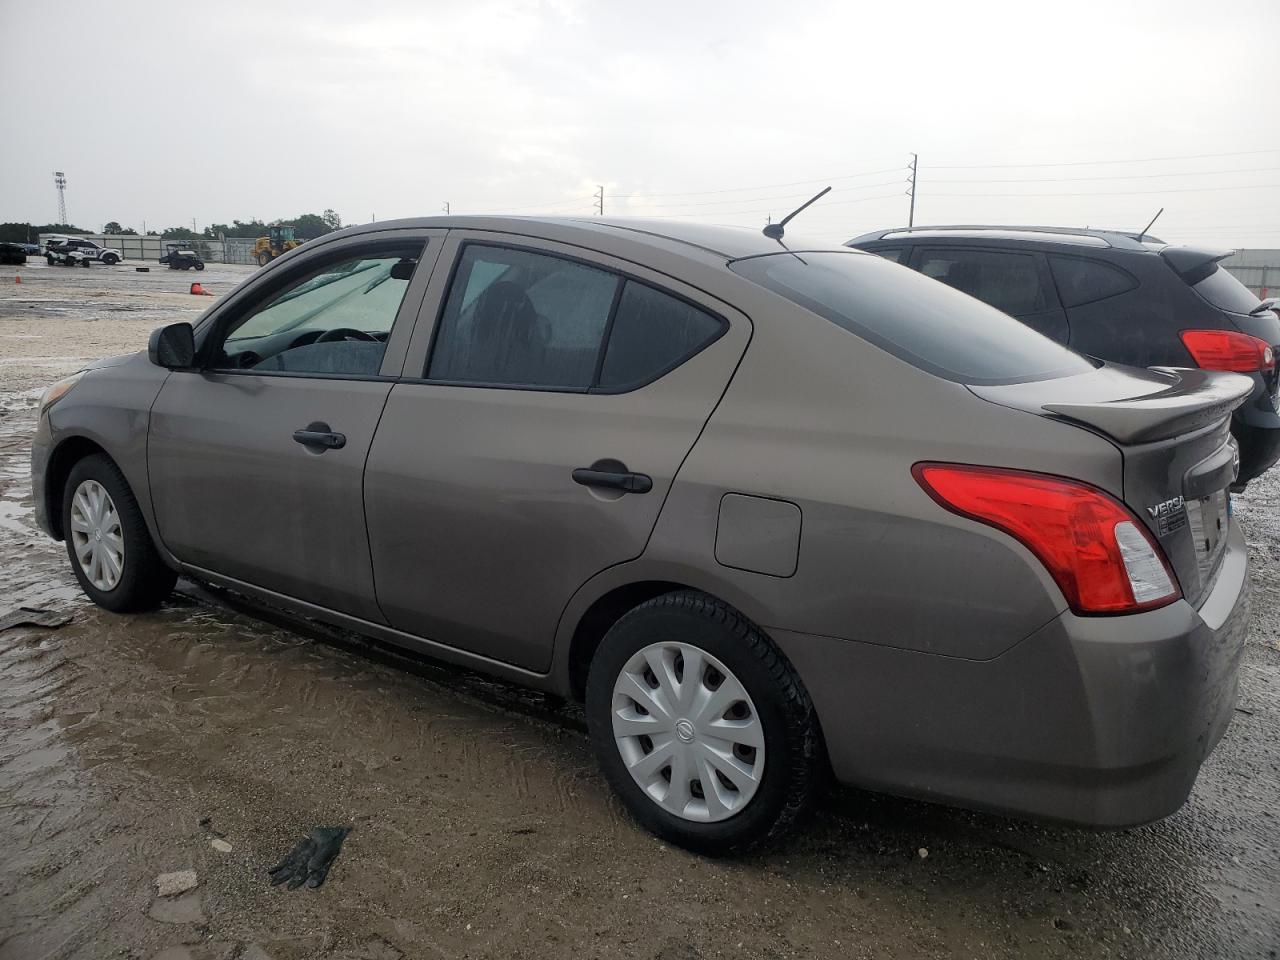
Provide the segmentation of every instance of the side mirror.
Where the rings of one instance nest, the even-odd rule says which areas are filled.
[[[152,363],[169,369],[188,369],[194,366],[195,358],[194,330],[191,324],[186,322],[178,322],[156,329],[150,335],[148,347],[148,357]]]

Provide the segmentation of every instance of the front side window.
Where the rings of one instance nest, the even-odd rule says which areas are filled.
[[[379,372],[387,341],[421,250],[420,244],[359,253],[307,270],[287,284],[284,289],[236,319],[224,333],[213,363],[214,368],[283,373],[303,373],[374,376]]]
[[[968,249],[934,249],[922,251],[919,269],[921,273],[982,301],[1013,316],[1035,313],[1048,309],[1037,258],[1033,255]]]
[[[460,254],[426,374],[429,379],[454,383],[574,391],[598,390],[615,392],[636,388],[665,374],[718,337],[724,322],[674,296],[608,271],[561,257],[525,250],[469,243]]]
[[[921,369],[950,380],[975,384],[1021,382],[1083,373],[1094,369],[1087,360],[983,302],[962,296],[916,272],[898,269],[874,255],[820,251],[760,256],[732,262],[731,270]]]

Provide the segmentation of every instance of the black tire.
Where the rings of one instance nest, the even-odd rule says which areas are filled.
[[[606,777],[639,824],[671,843],[708,855],[735,853],[779,838],[808,810],[821,789],[827,767],[818,720],[805,689],[786,658],[760,629],[722,601],[696,591],[679,591],[657,597],[628,612],[609,630],[592,658],[586,690],[586,711],[592,745]],[[747,690],[764,730],[765,761],[759,787],[742,810],[718,822],[693,822],[661,808],[633,779],[620,753],[612,729],[614,681],[634,654],[660,639],[693,645],[721,661]]]
[[[78,461],[70,472],[62,499],[62,527],[73,572],[87,596],[98,605],[115,612],[132,612],[155,608],[170,594],[178,575],[160,559],[136,500],[119,468],[106,455],[96,454]],[[109,590],[100,589],[89,580],[77,556],[72,531],[72,502],[76,489],[87,480],[97,481],[107,491],[118,515],[123,546],[123,564],[118,582]]]
[[[265,252],[257,254],[257,262],[260,267],[265,267],[272,259],[271,255]]]
[[[110,266],[119,263],[119,257],[112,255],[107,255],[102,258],[103,263]]]
[[[46,259],[49,266],[53,266],[56,262],[56,258],[51,254],[47,254]]]
[[[201,261],[194,264],[194,268],[198,271],[202,271],[206,268],[204,262]]]

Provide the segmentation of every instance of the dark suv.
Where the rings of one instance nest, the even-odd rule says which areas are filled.
[[[1280,318],[1218,263],[1231,252],[1169,245],[1153,237],[1113,231],[1043,227],[952,226],[876,231],[848,241],[847,246],[870,251],[907,266],[1000,309],[1047,336],[1085,355],[1135,366],[1198,367],[1249,374],[1256,384],[1251,398],[1235,412],[1231,425],[1241,457],[1238,487],[1266,471],[1280,456],[1280,416],[1277,412],[1277,370],[1274,352],[1280,348]]]

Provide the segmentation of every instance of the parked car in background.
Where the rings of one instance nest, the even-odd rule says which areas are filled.
[[[0,264],[11,265],[20,265],[25,264],[27,255],[22,244],[7,242],[0,242]]]
[[[25,254],[29,256],[36,255],[36,256],[40,255],[41,250],[38,244],[33,243],[19,242],[17,245],[22,248]]]
[[[165,253],[157,261],[162,264],[167,264],[170,269],[179,269],[183,270],[194,269],[198,271],[204,270],[205,263],[192,243],[185,241],[167,241],[165,245]]]
[[[1035,330],[1083,354],[1134,366],[1197,367],[1245,374],[1254,382],[1251,396],[1233,415],[1232,428],[1241,455],[1238,489],[1280,460],[1280,422],[1276,352],[1280,347],[1280,318],[1218,263],[1231,252],[1165,244],[1155,238],[1114,231],[1041,227],[954,226],[876,231],[848,241],[848,246],[866,250],[907,266],[1000,309]]]
[[[115,265],[121,261],[121,252],[111,248],[106,248],[86,239],[75,237],[48,242],[46,246],[45,255],[49,265],[59,264],[72,266],[77,265],[87,266],[95,261],[108,265]]]
[[[1247,619],[1245,543],[1228,506],[1236,465],[1228,418],[1254,386],[1247,376],[1203,370],[1151,371],[1091,362],[987,305],[876,257],[842,247],[786,247],[758,232],[661,222],[452,216],[381,223],[335,232],[284,255],[211,307],[200,320],[157,329],[146,353],[100,361],[44,395],[32,452],[34,511],[43,530],[62,540],[84,593],[110,611],[144,610],[163,601],[181,572],[329,623],[585,702],[591,740],[609,781],[639,821],[673,842],[715,853],[775,836],[808,807],[824,774],[871,789],[1084,824],[1118,826],[1162,818],[1180,807],[1232,715]]]

